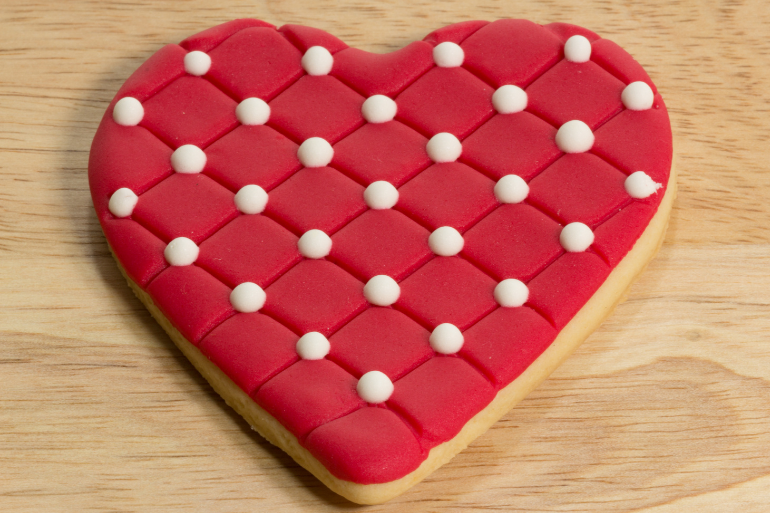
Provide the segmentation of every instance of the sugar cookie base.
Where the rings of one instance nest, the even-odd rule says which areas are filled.
[[[361,504],[377,504],[385,502],[403,493],[450,460],[508,412],[557,368],[605,319],[619,303],[626,299],[628,288],[658,251],[665,235],[669,217],[676,194],[676,174],[673,166],[666,191],[655,215],[632,249],[613,271],[594,295],[562,330],[551,345],[516,379],[500,391],[488,406],[472,418],[454,438],[431,449],[428,456],[417,469],[400,479],[385,483],[364,485],[336,478],[298,442],[296,438],[273,417],[259,406],[179,332],[157,308],[149,295],[128,277],[122,267],[118,264],[133,291],[168,334],[175,344],[226,402],[234,409],[264,438],[284,451],[333,491],[353,502]]]

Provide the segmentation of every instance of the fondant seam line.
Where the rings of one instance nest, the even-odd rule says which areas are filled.
[[[559,332],[561,331],[556,325],[555,321],[548,315],[538,307],[528,302],[522,305],[529,308],[539,315],[555,329]]]
[[[296,329],[292,326],[286,323],[281,319],[275,315],[262,309],[259,313],[269,318],[278,323],[296,335],[301,337],[304,333]]]
[[[386,408],[393,413],[405,424],[412,434],[422,450],[424,450],[423,443],[423,439],[424,433],[422,428],[415,418],[396,404],[389,400],[385,404]],[[416,368],[425,363],[426,362],[422,362]],[[425,451],[426,455],[427,458],[427,451]]]
[[[601,63],[594,60],[592,54],[591,62],[595,64],[609,74],[621,82],[625,84],[626,78],[622,76],[620,72],[616,69],[605,62]],[[629,55],[634,62],[636,62],[634,58]],[[600,39],[595,42],[591,44],[593,44],[602,40]]]
[[[475,371],[494,389],[496,389],[496,385],[494,380],[492,376],[488,375],[486,370],[478,364],[475,360],[468,358],[460,351],[456,356],[463,361],[470,367]],[[488,403],[483,406],[485,407],[490,403]]]
[[[464,136],[460,140],[458,136],[458,138],[461,142],[464,141],[473,134],[484,126],[493,118],[497,115],[496,111],[492,108],[487,114],[485,118],[483,119]]]
[[[548,124],[552,127],[556,129],[560,127],[548,119],[546,118],[541,114],[532,110],[531,111],[529,107],[526,108],[525,108],[523,112],[525,112],[531,115]]]
[[[423,328],[430,332],[433,328],[428,322],[422,319],[408,310],[402,305],[396,304],[392,305],[392,308],[397,311],[404,315],[414,322],[421,326]]]
[[[229,319],[237,314],[237,312],[233,310],[223,319],[215,325],[206,330],[198,339],[196,343],[192,344],[197,347],[203,339],[211,333],[215,329],[220,326]]]
[[[225,189],[232,194],[235,194],[239,191],[233,189],[227,184],[222,179],[221,177],[213,175],[208,173],[205,168],[200,174],[201,174],[212,180],[214,182]]]
[[[427,257],[423,263],[419,263],[412,269],[405,274],[399,282],[402,283],[408,278],[419,270],[426,265],[435,258],[439,257],[431,252],[431,254]]]
[[[173,145],[161,135],[156,133],[151,129],[143,124],[139,124],[140,127],[145,129],[146,130],[152,135],[160,142],[172,150],[174,150],[175,149]]]
[[[244,27],[239,29],[231,34],[227,37],[218,43],[213,47],[207,51],[207,53],[213,51],[240,32],[247,29],[256,28],[271,28],[269,27]],[[252,19],[256,21],[264,22],[265,21],[255,18],[247,18]],[[276,27],[272,27],[274,31],[277,30]],[[185,51],[189,52],[190,51],[182,47]]]
[[[186,73],[183,68],[172,78],[165,82],[159,85],[154,89],[143,99],[141,103],[143,104],[150,100],[171,84],[180,78],[186,75]],[[186,53],[188,51],[180,46]]]
[[[458,259],[459,258],[467,262],[467,263],[475,268],[497,283],[499,281],[490,270],[486,268],[486,266],[477,265],[477,264],[473,259],[469,258],[462,252],[457,255]]]
[[[272,120],[268,120],[264,126],[266,126],[277,132],[284,137],[293,143],[299,146],[303,142],[291,134],[287,132],[281,127],[275,124],[274,124]]]
[[[596,132],[603,126],[616,117],[622,113],[627,110],[621,103],[619,110],[611,114],[604,119],[597,123],[596,126],[591,128],[592,132]]]
[[[617,163],[613,162],[604,156],[598,153],[592,149],[587,152],[600,159],[609,165],[616,169],[624,175],[629,176],[629,173],[623,170]]]
[[[205,80],[221,93],[223,94],[235,102],[240,103],[240,98],[232,91],[223,84],[219,82],[216,78],[212,76],[208,73],[207,73],[201,77]]]
[[[460,45],[466,40],[483,28],[489,25],[494,22],[487,22],[473,30],[472,32],[468,34],[460,40],[461,41],[456,44]],[[431,35],[434,31],[427,35],[421,41],[428,43],[435,47],[438,45],[431,43],[433,42],[426,41],[427,37]],[[469,21],[476,21],[483,22],[487,20],[466,20]],[[450,24],[446,27],[451,26]]]
[[[418,75],[412,79],[403,86],[400,91],[394,94],[394,100],[404,91],[408,89],[416,82],[424,76],[436,66],[432,65],[423,72]],[[366,96],[364,92],[358,89],[353,85],[347,82],[346,82],[344,78],[339,76],[334,73],[333,67],[330,75],[337,79],[347,87],[364,97]]]
[[[166,244],[167,244],[171,241],[159,232],[155,230],[153,226],[147,226],[136,218],[137,217],[132,215],[129,219],[130,219],[152,234]]]
[[[207,149],[215,143],[219,141],[231,133],[242,125],[237,121],[235,121],[232,126],[224,130],[211,141],[201,147],[201,149],[205,151]]]
[[[296,355],[295,358],[287,363],[285,363],[278,367],[274,369],[263,379],[262,383],[258,384],[254,389],[249,391],[245,390],[244,391],[249,397],[252,401],[256,403],[253,398],[264,385],[276,376],[289,368],[299,361],[301,359]],[[220,367],[217,365],[218,369]],[[214,363],[212,360],[212,364]]]
[[[592,230],[596,230],[600,226],[616,215],[624,209],[630,206],[635,200],[629,196],[617,207],[613,208],[612,210],[603,216],[600,220],[593,224]]]

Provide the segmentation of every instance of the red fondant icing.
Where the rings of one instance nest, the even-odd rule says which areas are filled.
[[[135,98],[143,102],[165,86],[186,73],[183,62],[187,52],[180,46],[171,44],[163,47],[140,66],[126,81],[119,90],[113,103],[119,99],[127,96]]]
[[[242,215],[233,220],[201,244],[199,257],[196,263],[216,276],[229,286],[234,287],[245,282],[254,282],[264,289],[295,264],[302,259],[297,250],[298,237],[267,217],[258,215]]]
[[[498,205],[494,195],[494,182],[480,173],[461,163],[454,162],[433,165],[400,188],[398,208],[434,231],[441,226],[452,226],[462,233],[476,221],[487,214]]]
[[[248,28],[261,27],[276,28],[271,24],[260,20],[248,19],[238,19],[215,26],[189,37],[180,43],[181,46],[189,51],[199,50],[198,51],[208,52],[230,37],[240,31]]]
[[[551,343],[558,332],[538,313],[527,307],[520,308],[499,308],[466,331],[464,343],[460,353],[465,358],[472,362],[476,367],[484,370],[499,390],[517,378]]]
[[[609,273],[610,269],[597,255],[589,252],[582,253],[565,253],[528,283],[530,293],[528,303],[544,315],[559,329],[563,328],[567,323],[580,309],[600,286]]]
[[[177,237],[188,237],[198,244],[237,215],[232,193],[206,176],[199,174],[190,175],[176,173],[140,196],[132,217],[145,226],[149,227],[166,242]]]
[[[258,20],[236,20],[161,49],[128,79],[107,110],[92,147],[88,172],[95,208],[110,245],[129,276],[145,290],[175,327],[302,442],[335,476],[359,483],[387,482],[413,471],[427,455],[426,449],[450,439],[505,386],[521,374],[580,309],[631,248],[654,215],[665,189],[641,201],[629,198],[623,188],[624,176],[640,169],[665,186],[669,178],[672,146],[668,114],[659,95],[650,111],[622,111],[619,94],[630,81],[643,80],[655,90],[644,70],[624,50],[584,29],[562,23],[542,27],[526,21],[466,22],[446,27],[398,51],[380,55],[353,49],[321,30],[289,25],[279,29]],[[577,117],[597,128],[591,153],[562,156],[554,141],[557,124]],[[385,371],[395,383],[395,392],[385,406],[366,407],[355,391],[358,376],[371,370]],[[465,231],[461,257],[435,257],[427,245],[429,230],[421,226],[451,224]],[[463,140],[461,163],[432,166],[425,151],[427,138],[445,130]],[[324,137],[335,146],[331,168],[302,169],[296,157],[298,144],[312,136]],[[364,281],[383,273],[399,281],[402,295],[393,307],[371,307],[363,297]],[[464,329],[465,343],[458,356],[435,356],[428,343],[429,330],[446,321]],[[236,314],[229,302],[231,286],[253,280],[266,290],[267,302],[258,314]],[[201,175],[172,175],[171,147],[193,143],[205,148],[208,161]],[[529,112],[495,115],[490,100],[495,88],[506,83],[528,88]],[[597,239],[586,253],[564,253],[558,241],[563,222],[590,223]],[[169,268],[162,254],[167,240],[184,234],[199,242],[200,254],[195,265]],[[492,190],[495,180],[516,173],[530,183],[530,196],[523,204],[497,206]],[[326,260],[303,260],[297,249],[297,237],[313,227],[332,235],[332,251]],[[523,279],[531,290],[528,304],[518,308],[499,308],[492,293],[498,281],[507,278]],[[331,354],[322,361],[299,361],[294,346],[299,335],[316,329],[331,339]],[[401,190],[394,210],[370,211],[363,201],[364,185],[386,179]],[[397,121],[368,125],[360,113],[362,101],[375,93],[396,99]],[[236,102],[253,95],[271,103],[268,126],[237,126]],[[254,182],[270,193],[264,214],[242,215],[235,210],[233,193]],[[322,45],[335,55],[331,76],[306,77],[300,63],[303,52],[311,45]],[[112,105],[125,96],[137,97],[145,109],[140,127],[118,126],[112,119]],[[462,45],[466,57],[461,68],[438,69],[433,65],[432,48],[445,40]],[[591,63],[575,64],[563,61],[563,42],[578,33],[592,41]],[[111,194],[126,186],[140,197],[132,215],[118,220],[107,209]],[[207,51],[213,62],[203,78],[186,75],[183,63],[187,50]]]
[[[107,113],[94,138],[89,158],[89,181],[93,201],[100,220],[115,218],[108,210],[108,203],[111,196],[116,190],[126,187],[138,195],[144,192],[173,173],[170,162],[172,150],[145,129],[140,127],[126,127],[118,125],[112,119],[112,108]]]
[[[238,123],[235,114],[236,103],[206,80],[200,77],[184,76],[179,78],[144,103],[145,114],[142,124],[174,149],[185,144],[191,144],[203,148],[235,127]]]
[[[378,370],[394,381],[434,355],[429,343],[430,332],[402,313],[390,308],[371,307],[346,325],[331,338],[331,358],[359,378],[368,371]]]
[[[397,211],[388,209],[367,211],[338,232],[332,238],[333,244],[330,258],[362,280],[367,280],[377,275],[387,275],[399,281],[433,257],[427,243],[429,234],[427,230]]]
[[[207,162],[205,173],[236,192],[245,185],[256,184],[269,191],[284,181],[301,167],[297,154],[298,145],[268,126],[248,126],[242,125],[219,139],[206,149]]]
[[[366,308],[366,301],[363,296],[363,284],[335,265],[325,260],[306,260],[299,263],[266,289],[267,301],[262,311],[277,318],[287,326],[301,333],[316,331],[328,336],[356,315]]]
[[[483,27],[467,39],[461,45],[465,53],[465,67],[496,87],[509,84],[525,87],[559,61],[563,53],[562,48],[563,44],[553,33],[538,25],[526,20],[498,20]]]
[[[146,287],[156,305],[188,341],[197,346],[203,337],[235,313],[229,301],[230,289],[204,270],[194,266],[175,267],[171,266],[161,273]]]
[[[628,174],[641,170],[645,172],[664,187],[667,183],[672,161],[672,138],[668,114],[662,99],[658,94],[651,109],[644,111],[635,111],[625,110],[598,130],[595,135],[596,139],[592,152],[598,155]],[[642,138],[639,133],[648,134]]]
[[[493,114],[491,99],[493,89],[464,69],[460,68],[434,68],[419,79],[396,98],[398,107],[397,118],[429,137],[441,132],[449,132],[462,140]]]
[[[480,268],[484,269],[499,280],[514,278],[524,281],[531,279],[564,251],[559,242],[561,225],[528,204],[502,205],[471,229],[464,235],[465,243],[463,254]]]
[[[433,47],[423,42],[414,42],[399,50],[385,54],[376,54],[353,48],[349,48],[334,55],[334,66],[331,73],[345,83],[366,97],[378,94],[394,97],[433,66],[432,51]]]
[[[477,130],[463,142],[462,161],[467,163],[496,180],[508,174],[515,174],[526,180],[531,179],[553,162],[562,154],[555,143],[556,128],[526,111],[518,113],[495,116]]]
[[[125,260],[122,264],[128,276],[143,288],[160,272],[168,266],[163,254],[166,244],[156,236],[133,220],[127,219],[113,219],[104,221],[102,225],[105,234],[109,241],[112,251],[117,255],[134,254],[133,258]]]
[[[476,370],[460,358],[448,356],[438,356],[429,360],[396,382],[394,393],[389,402],[399,411],[411,418],[419,428],[422,444],[427,449],[455,436],[470,418],[486,406],[494,396],[494,390],[488,381]]]
[[[544,27],[552,32],[564,42],[565,42],[571,37],[575,35],[582,35],[592,42],[601,39],[598,35],[591,31],[582,27],[566,23],[561,23],[557,22],[544,25]]]
[[[207,76],[217,85],[240,100],[250,97],[256,97],[268,101],[296,80],[304,73],[300,63],[302,53],[274,29],[261,27],[242,30],[222,43],[210,54],[212,65]]]
[[[620,97],[625,85],[592,62],[576,63],[562,60],[528,87],[526,91],[529,99],[528,106],[529,110],[557,127],[571,120],[581,120],[594,129],[622,110],[623,106]]]
[[[452,323],[462,330],[466,329],[497,306],[493,298],[493,292],[496,282],[460,257],[439,257],[431,260],[401,283],[401,295],[396,305],[431,328],[443,323]]]
[[[443,42],[452,42],[458,44],[462,43],[469,36],[490,23],[486,21],[476,20],[472,20],[454,24],[435,30],[425,37],[424,41],[429,43],[435,46]]]
[[[593,227],[617,210],[630,199],[624,188],[626,175],[594,155],[583,153],[565,155],[530,182],[530,193],[528,198],[531,203],[565,224],[573,222],[581,222]]]
[[[653,92],[657,93],[656,87],[642,66],[624,50],[614,42],[603,39],[592,44],[592,49],[591,60],[622,81],[626,84],[637,81],[642,81],[648,84],[652,88]]]
[[[426,455],[410,430],[395,413],[381,408],[364,407],[347,416],[334,420],[315,429],[305,440],[305,446],[338,478],[365,484],[383,483],[397,479],[415,470]]]
[[[617,265],[633,246],[634,241],[638,239],[646,228],[650,218],[654,215],[659,197],[664,192],[660,190],[650,198],[643,200],[635,200],[611,218],[600,225],[594,232],[595,238],[594,247],[598,253],[604,257],[612,267]]]
[[[305,76],[282,93],[270,103],[271,111],[270,124],[301,142],[311,137],[320,137],[333,144],[365,123],[360,113],[364,98],[331,76]]]
[[[357,379],[329,360],[301,360],[274,377],[257,390],[253,397],[257,403],[272,415],[297,437],[302,439],[315,428],[357,410],[364,404],[355,391]]]
[[[365,185],[381,180],[387,181],[398,187],[431,164],[426,151],[427,139],[412,129],[396,121],[384,123],[364,125],[334,146],[334,166]],[[394,152],[393,147],[398,147],[400,151]]]
[[[366,209],[363,196],[364,188],[334,169],[326,167],[324,168],[305,168],[295,174],[288,180],[275,189],[270,194],[266,212],[301,235],[311,229],[319,229],[330,235]]]
[[[311,47],[315,46],[319,46],[323,47],[333,54],[347,48],[347,45],[336,37],[322,30],[316,28],[299,25],[287,24],[278,29],[278,32],[282,34],[294,45],[304,52]]]
[[[298,359],[295,347],[299,337],[279,323],[260,313],[238,313],[219,325],[201,341],[198,349],[230,377],[245,393],[250,394],[269,379],[293,363]]]

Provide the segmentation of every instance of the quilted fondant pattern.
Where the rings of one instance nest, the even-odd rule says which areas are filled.
[[[94,204],[108,241],[129,276],[147,292],[175,326],[262,407],[272,414],[337,477],[361,483],[389,482],[415,470],[431,448],[451,438],[542,353],[630,249],[655,212],[665,188],[646,199],[632,199],[624,190],[625,177],[641,169],[665,187],[671,163],[671,135],[664,101],[656,93],[652,109],[638,112],[625,109],[619,97],[626,84],[640,79],[655,89],[643,69],[622,49],[584,29],[564,24],[542,26],[521,20],[464,23],[443,28],[395,53],[376,55],[350,48],[324,31],[296,26],[277,28],[258,20],[236,20],[161,49],[130,77],[108,109],[94,141],[89,168]],[[597,137],[591,152],[565,156],[553,141],[559,125],[574,118],[586,122]],[[357,380],[372,369],[382,371],[393,381],[396,390],[385,404],[367,405],[356,393]],[[402,295],[392,307],[370,306],[362,293],[367,279],[385,273],[400,283]],[[335,147],[334,159],[324,168],[302,168],[296,150],[308,137],[323,137]],[[231,289],[248,280],[266,290],[267,302],[258,313],[237,313],[228,300]],[[464,144],[457,163],[432,164],[424,147],[437,132],[451,132]],[[465,248],[456,257],[435,256],[428,247],[428,235],[439,226],[452,226],[465,236]],[[448,321],[465,332],[465,345],[456,355],[437,354],[429,344],[430,330]],[[562,226],[577,221],[587,224],[595,234],[594,244],[584,253],[565,253],[558,240]],[[494,301],[494,285],[509,277],[527,282],[531,296],[522,308],[502,308]],[[367,123],[360,113],[363,100],[374,94],[389,95],[399,107],[395,120],[380,124]],[[530,95],[526,111],[497,115],[491,100],[496,87],[515,84]],[[181,235],[196,241],[201,253],[193,266],[170,267],[162,255],[167,243]],[[371,210],[363,200],[364,187],[381,179],[397,186],[401,198],[392,210]],[[301,257],[296,240],[308,229],[322,229],[333,239],[331,254],[317,261]],[[171,152],[186,143],[199,146],[208,158],[201,174],[173,173]],[[529,183],[530,196],[520,204],[499,204],[493,190],[497,179],[515,173]],[[294,349],[298,338],[308,331],[320,331],[330,340],[331,352],[322,360],[301,360]],[[259,97],[271,106],[270,118],[264,126],[240,125],[234,108],[246,97]],[[270,196],[262,214],[240,214],[233,197],[246,184],[259,184]],[[301,66],[302,55],[312,46],[323,46],[335,59],[330,74],[310,77]],[[115,102],[129,95],[143,104],[144,116],[138,126],[120,126],[112,119]],[[446,40],[461,45],[466,57],[461,67],[441,68],[432,63],[432,48]],[[564,59],[564,42],[575,33],[589,38],[594,50],[587,64]],[[124,186],[139,196],[132,215],[118,219],[107,208],[111,195]],[[208,53],[212,67],[200,77],[187,74],[182,60],[192,50]]]

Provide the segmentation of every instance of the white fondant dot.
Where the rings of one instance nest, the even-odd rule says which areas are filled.
[[[364,198],[366,203],[369,208],[377,210],[390,209],[396,204],[399,198],[399,192],[392,184],[386,181],[377,181],[368,185],[364,192]]]
[[[235,196],[234,199],[237,209],[244,214],[258,214],[263,212],[268,202],[268,195],[261,186],[250,184],[241,188]]]
[[[130,216],[138,201],[138,196],[131,190],[127,188],[120,188],[111,195],[108,205],[109,211],[116,217],[121,218]]]
[[[167,262],[173,266],[185,266],[190,265],[196,261],[199,254],[199,248],[191,239],[184,237],[178,237],[169,242],[164,251],[164,256]]]
[[[627,177],[624,184],[626,192],[633,198],[638,199],[644,199],[657,192],[663,185],[655,182],[649,175],[642,171],[636,171]]]
[[[502,177],[496,184],[494,188],[494,193],[497,199],[501,203],[512,204],[519,203],[528,197],[529,190],[529,186],[520,176],[511,174]]]
[[[124,126],[135,126],[139,124],[143,118],[144,114],[144,108],[140,101],[132,97],[125,97],[116,102],[113,111],[113,120],[118,124]]]
[[[519,307],[525,304],[529,296],[529,291],[527,285],[516,279],[505,279],[496,285],[494,292],[494,297],[498,304],[503,307]]]
[[[429,237],[428,243],[432,252],[440,256],[453,256],[458,254],[464,247],[464,240],[461,234],[453,227],[445,226],[433,231]]]
[[[207,158],[203,150],[194,145],[189,144],[178,147],[172,154],[171,159],[171,165],[175,172],[185,174],[193,174],[200,173],[205,167]]]
[[[594,143],[595,137],[589,126],[581,120],[572,120],[563,124],[558,130],[555,139],[556,143],[560,150],[566,153],[581,153],[590,150]]]
[[[394,391],[394,385],[387,375],[379,371],[371,371],[364,374],[357,383],[356,389],[358,394],[365,402],[375,404],[384,402],[388,400]]]
[[[301,60],[301,65],[307,74],[313,76],[318,76],[327,75],[332,69],[334,60],[332,55],[326,48],[319,46],[313,46],[306,51]]]
[[[625,87],[621,95],[621,99],[625,107],[630,110],[639,111],[650,109],[652,107],[654,100],[654,94],[650,86],[646,83],[641,81],[633,82]]]
[[[271,113],[270,107],[266,102],[259,98],[253,97],[249,97],[240,102],[236,108],[236,116],[239,122],[244,125],[263,125],[268,121]]]
[[[370,279],[364,287],[364,295],[368,302],[377,306],[389,306],[396,302],[400,295],[400,287],[394,279],[386,275],[377,275]]]
[[[319,137],[312,137],[307,139],[299,146],[298,153],[298,158],[303,166],[310,168],[321,167],[327,166],[332,160],[334,153],[332,146],[324,139]]]
[[[332,240],[327,234],[320,230],[316,229],[311,229],[303,234],[298,241],[298,247],[299,251],[304,257],[312,259],[318,259],[326,257],[330,253],[332,245]]]
[[[576,63],[583,63],[589,61],[590,59],[592,49],[590,41],[585,37],[581,35],[574,35],[567,40],[564,47],[564,52],[566,60]]]
[[[430,344],[433,350],[441,354],[455,354],[462,348],[464,341],[464,337],[461,331],[455,325],[448,323],[444,323],[437,326],[432,332],[430,336]]]
[[[458,159],[462,152],[462,145],[455,135],[445,132],[434,135],[428,142],[426,148],[428,154],[432,161],[439,163],[452,162]]]
[[[397,111],[397,106],[395,101],[388,97],[383,95],[373,95],[365,100],[362,106],[362,114],[368,123],[384,123],[393,120]]]
[[[527,107],[528,101],[528,97],[526,92],[518,86],[512,85],[503,85],[494,92],[492,98],[493,105],[496,111],[501,114],[509,114],[523,111]]]
[[[235,287],[231,292],[230,297],[230,302],[235,310],[242,313],[250,313],[258,311],[264,306],[266,299],[266,293],[260,286],[255,283],[249,282],[244,282]]]
[[[464,51],[458,44],[451,42],[442,42],[433,49],[433,59],[436,65],[443,68],[459,67],[463,64],[464,58]]]
[[[594,241],[594,235],[591,229],[585,224],[578,222],[573,222],[564,226],[560,234],[560,242],[563,248],[569,252],[582,252],[588,249]]]
[[[330,342],[324,335],[318,332],[309,332],[300,337],[296,344],[296,350],[299,356],[304,360],[321,360],[330,352]]]
[[[212,62],[210,56],[203,52],[199,51],[193,51],[185,54],[184,63],[185,71],[190,74],[196,76],[204,76],[209,70]]]

